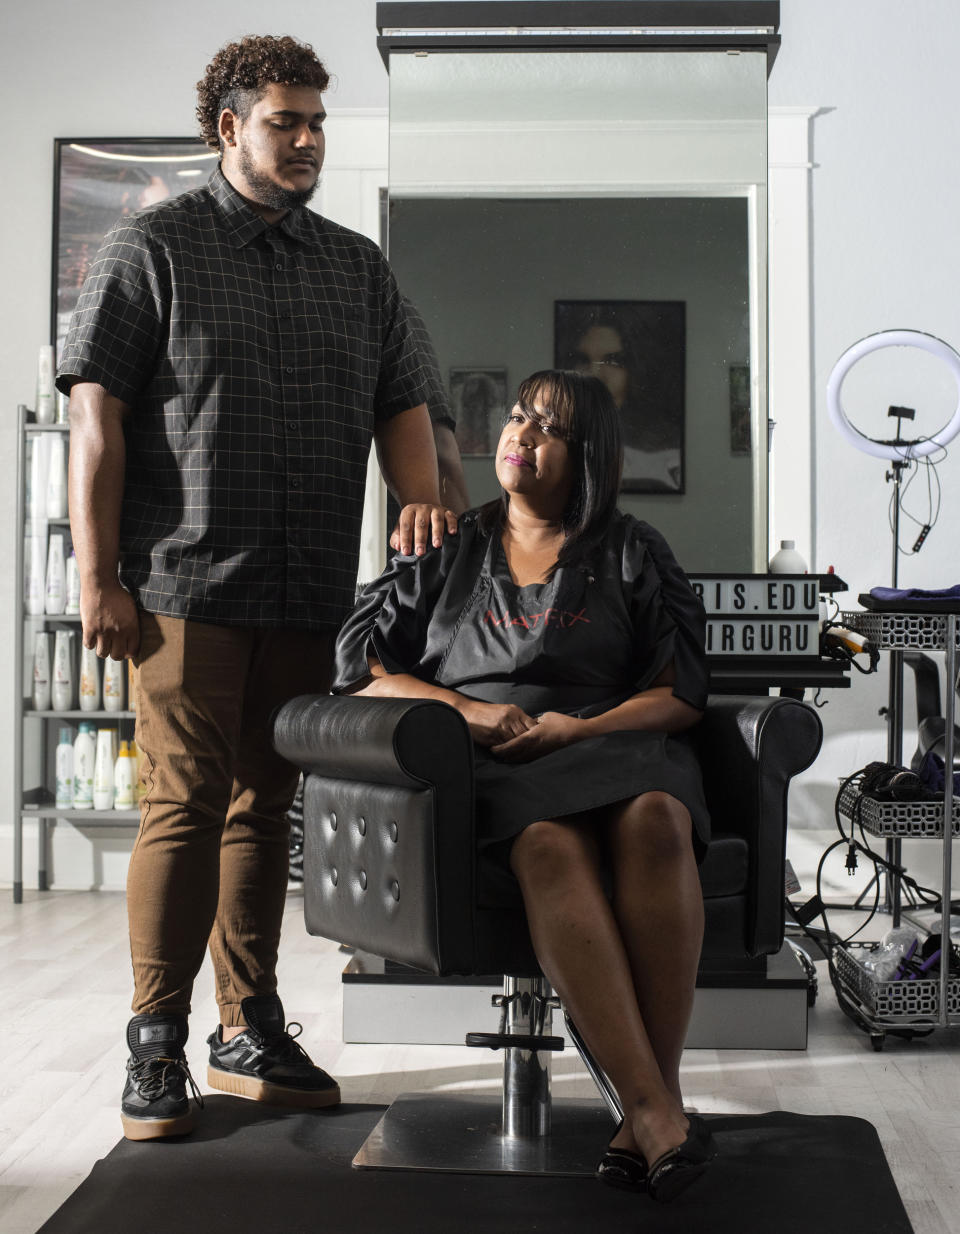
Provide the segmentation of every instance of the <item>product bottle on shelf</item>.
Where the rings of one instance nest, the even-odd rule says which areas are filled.
[[[80,582],[79,567],[74,550],[71,548],[66,564],[66,597],[64,613],[76,616],[80,611]]]
[[[69,395],[57,391],[56,402],[56,423],[67,425],[69,424]]]
[[[43,615],[45,606],[45,564],[47,555],[45,537],[34,534],[29,537],[27,544],[28,561],[27,566],[27,580],[25,600],[26,612],[30,615]]]
[[[59,534],[50,534],[49,541],[45,586],[45,612],[50,615],[58,615],[64,612],[65,605],[65,566],[63,544],[63,536]]]
[[[54,347],[48,344],[39,348],[36,399],[36,423],[41,424],[53,424],[56,418],[56,393],[54,383]]]
[[[124,698],[124,678],[126,674],[125,662],[108,658],[104,661],[103,678],[103,705],[105,710],[109,712],[115,712],[123,710]]]
[[[770,560],[768,568],[770,573],[791,574],[804,574],[808,572],[808,565],[796,549],[794,540],[781,540],[780,549]]]
[[[96,711],[100,709],[101,695],[99,658],[94,649],[83,647],[81,651],[80,666],[79,703],[82,711]]]
[[[50,634],[43,632],[37,632],[36,639],[33,666],[33,679],[32,704],[34,709],[40,711],[49,710],[51,705],[51,669]]]
[[[56,750],[55,760],[56,768],[56,808],[67,809],[72,808],[74,793],[74,748],[71,727],[61,727],[59,731],[59,743]]]
[[[114,804],[115,809],[132,809],[135,803],[135,789],[134,785],[135,771],[135,761],[132,755],[127,741],[121,741],[118,755],[114,769],[114,789],[115,793]]]
[[[46,502],[49,465],[49,449],[52,435],[35,435],[29,444],[30,455],[29,481],[26,507],[28,518],[32,520],[46,520]]]
[[[90,722],[84,721],[79,724],[78,734],[74,744],[73,808],[78,809],[90,809],[93,805],[93,791],[95,756],[94,727]]]
[[[115,730],[108,728],[100,728],[97,733],[93,785],[93,807],[98,810],[112,809],[114,802],[114,777],[113,739]]]
[[[46,516],[50,519],[64,519],[67,515],[67,481],[66,448],[63,434],[57,433],[51,435],[49,446],[49,457],[46,496]]]
[[[72,631],[58,630],[55,635],[54,646],[54,662],[52,692],[52,703],[54,711],[64,711],[71,710],[75,704],[74,686],[73,647],[74,640]]]

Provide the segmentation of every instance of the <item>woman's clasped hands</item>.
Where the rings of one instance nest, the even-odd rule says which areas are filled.
[[[582,739],[587,735],[584,720],[557,712],[546,712],[537,717],[531,716],[514,704],[496,704],[470,700],[461,710],[475,743],[486,748],[496,757],[508,762],[529,762]]]

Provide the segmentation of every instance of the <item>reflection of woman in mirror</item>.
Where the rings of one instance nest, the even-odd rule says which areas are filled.
[[[625,488],[651,492],[682,492],[683,401],[682,385],[678,385],[676,367],[666,355],[670,345],[682,340],[668,338],[670,327],[655,319],[649,306],[625,304],[597,305],[567,304],[558,306],[557,329],[557,364],[598,377],[610,392],[621,415],[624,437],[624,464]]]

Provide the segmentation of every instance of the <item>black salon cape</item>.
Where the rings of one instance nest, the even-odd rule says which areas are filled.
[[[458,533],[421,557],[397,556],[380,577],[365,589],[337,639],[333,691],[347,692],[369,678],[367,655],[374,655],[389,672],[405,672],[484,701],[515,703],[532,715],[551,710],[586,716],[599,714],[649,686],[671,661],[675,667],[674,695],[701,710],[705,706],[708,682],[704,651],[705,612],[662,536],[650,525],[618,512],[589,566],[561,568],[549,583],[518,587],[511,580],[498,533],[484,534],[474,510],[460,517]],[[691,813],[698,859],[710,835],[698,763],[687,736],[625,730],[590,738],[524,764],[507,764],[476,748],[477,843],[502,868],[509,840],[533,821],[559,818],[652,791],[665,791],[682,802]],[[495,870],[481,884],[486,902],[508,902],[515,892]]]

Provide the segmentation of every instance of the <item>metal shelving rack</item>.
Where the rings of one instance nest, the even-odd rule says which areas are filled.
[[[38,827],[38,889],[48,891],[48,855],[50,828],[58,819],[77,825],[89,824],[130,826],[138,823],[140,813],[136,810],[59,809],[52,801],[27,802],[29,795],[47,795],[50,774],[48,733],[40,729],[40,784],[29,794],[24,793],[24,730],[27,723],[39,724],[105,720],[113,723],[132,722],[135,712],[129,711],[34,710],[29,690],[25,693],[25,635],[28,631],[32,641],[38,630],[73,624],[79,628],[80,616],[65,614],[27,614],[25,610],[24,546],[26,533],[26,445],[28,436],[70,432],[67,424],[38,425],[29,418],[32,414],[23,404],[18,409],[16,584],[20,616],[15,625],[15,661],[16,685],[14,739],[14,767],[12,781],[13,853],[13,903],[21,903],[23,896],[23,830],[25,821],[36,820]],[[69,528],[69,519],[47,519],[49,526]]]
[[[938,979],[878,982],[856,962],[851,950],[837,949],[837,974],[844,991],[870,1029],[874,1048],[881,1049],[885,1029],[924,1029],[960,1025],[960,977],[950,977],[950,931],[952,887],[952,839],[960,833],[960,801],[955,800],[953,783],[958,637],[958,612],[846,612],[840,617],[843,624],[867,637],[877,648],[891,653],[891,683],[888,716],[888,762],[902,766],[902,653],[906,650],[936,650],[945,652],[945,782],[943,802],[879,802],[865,798],[858,804],[858,794],[848,788],[840,797],[840,813],[861,823],[868,832],[887,839],[888,857],[900,867],[902,838],[939,838],[942,846],[941,928],[944,954]],[[897,926],[900,919],[900,882],[896,875],[888,883],[888,907]]]

